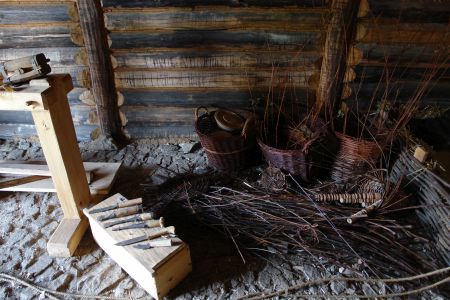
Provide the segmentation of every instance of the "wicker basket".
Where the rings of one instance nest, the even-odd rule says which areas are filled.
[[[358,139],[335,131],[336,136],[338,139],[340,146],[339,150],[332,168],[331,175],[332,179],[338,182],[344,182],[352,178],[356,175],[364,174],[375,166],[382,152],[380,145],[376,141],[372,140]]]
[[[210,112],[204,107],[198,107],[195,113],[196,120],[195,123],[195,130],[200,139],[201,144],[205,151],[208,159],[208,164],[217,170],[226,171],[235,171],[249,166],[256,162],[256,134],[253,126],[254,116],[252,113],[242,110],[229,110],[243,117],[246,121],[241,132],[235,133],[229,133],[221,130],[214,119],[215,110]],[[199,110],[205,109],[205,113],[199,116]]]
[[[309,146],[306,150],[300,149],[286,149],[286,147],[274,147],[273,140],[269,145],[265,143],[260,139],[257,139],[258,143],[267,162],[276,167],[288,172],[293,175],[300,176],[305,181],[310,181],[319,175],[321,169],[326,169],[327,160],[333,156],[333,151],[335,144],[333,138],[329,135],[325,125],[322,121],[318,121],[315,128],[322,128],[323,131],[320,137]],[[295,133],[293,130],[283,126],[279,131],[279,139],[282,140],[287,141],[295,139]],[[330,163],[328,160],[328,166]]]

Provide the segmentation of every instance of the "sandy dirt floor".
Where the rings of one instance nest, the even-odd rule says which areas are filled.
[[[116,297],[150,298],[144,290],[98,247],[89,232],[84,237],[74,256],[69,258],[50,258],[46,251],[46,243],[62,218],[62,212],[55,194],[47,193],[4,193],[0,194],[0,272],[10,274],[44,287],[64,292],[91,295],[104,295]],[[283,258],[269,255],[244,254],[245,265],[231,241],[206,228],[199,226],[186,215],[167,216],[168,223],[176,225],[181,238],[190,244],[194,271],[168,295],[167,299],[235,299],[240,296],[265,290],[283,289],[309,280],[332,276],[360,276],[355,266],[337,265],[314,260],[304,255],[287,255]],[[124,162],[111,193],[119,192],[129,198],[142,196],[143,190],[141,183],[145,182],[157,185],[174,174],[167,169],[181,174],[187,172],[203,172],[207,167],[204,153],[195,141],[188,141],[172,143],[158,143],[146,140],[138,141],[122,149],[117,149],[108,139],[98,139],[97,141],[80,143],[83,161]],[[396,286],[390,291],[383,285],[375,285],[334,282],[330,284],[306,288],[302,293],[312,294],[323,293],[337,295],[376,295],[380,293],[404,291],[404,287]],[[0,160],[44,160],[39,143],[22,139],[14,141],[0,141]],[[0,299],[41,299],[45,297],[28,288],[15,284],[0,282]],[[419,297],[425,299],[445,299],[432,292]]]

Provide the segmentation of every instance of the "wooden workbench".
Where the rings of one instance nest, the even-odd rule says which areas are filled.
[[[53,182],[52,189],[56,190],[64,215],[63,219],[47,244],[49,255],[66,257],[72,255],[88,226],[88,222],[81,211],[91,203],[91,195],[77,142],[76,135],[66,94],[73,89],[71,76],[67,74],[51,75],[43,79],[32,80],[29,84],[16,88],[12,92],[6,91],[0,91],[0,110],[30,111],[32,115],[43,151]],[[115,165],[111,178],[111,185],[119,166]]]

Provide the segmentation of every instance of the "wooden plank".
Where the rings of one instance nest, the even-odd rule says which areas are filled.
[[[342,83],[345,75],[347,54],[349,53],[351,42],[356,25],[356,21],[359,8],[360,1],[344,0],[332,0],[332,8],[333,12],[329,26],[325,43],[324,57],[322,63],[318,87],[316,108],[319,112],[325,109],[329,106],[335,108],[339,106],[336,102],[342,93]]]
[[[113,55],[117,62],[117,68],[139,68],[148,69],[171,68],[254,68],[258,67],[263,68],[269,68],[273,65],[281,67],[298,67],[303,68],[307,66],[313,66],[319,63],[322,55],[318,52],[307,52],[303,51],[281,52],[272,53],[265,51],[194,51],[188,48],[182,49],[174,49],[174,51],[158,52],[148,52],[144,51],[138,52],[134,52],[119,50],[114,51]]]
[[[424,22],[437,23],[449,23],[450,7],[450,0],[436,1],[423,0],[405,1],[377,0],[369,0],[369,6],[372,14],[376,17],[383,16],[381,17],[399,19],[399,21],[403,22],[426,23]]]
[[[91,215],[86,208],[84,212],[89,219],[93,235],[96,241],[103,250],[114,260],[134,279],[148,292],[157,299],[160,299],[166,295],[168,291],[184,278],[191,270],[191,263],[188,248],[188,246],[178,239],[176,245],[168,247],[157,247],[146,250],[136,249],[134,245],[122,246],[116,246],[115,243],[152,232],[160,230],[158,228],[146,229],[137,229],[118,231],[112,231],[112,228],[104,228],[101,222],[98,221],[98,217],[106,213]],[[115,194],[92,208],[99,208],[115,204],[125,197],[119,194]],[[174,272],[167,275],[166,272]]]
[[[137,105],[174,106],[179,106],[195,108],[202,105],[211,106],[250,107],[265,98],[269,90],[265,89],[260,90],[256,89],[249,91],[248,87],[240,89],[236,87],[232,89],[219,88],[215,89],[211,88],[205,89],[182,88],[164,89],[162,90],[158,88],[152,89],[121,89],[124,99],[125,105],[133,106]],[[305,101],[313,101],[315,98],[314,90],[308,89],[297,88],[294,90],[287,90],[286,95],[287,99],[297,99]]]
[[[393,82],[401,80],[416,81],[418,82],[427,78],[432,70],[436,71],[435,79],[443,81],[450,80],[450,64],[436,64],[442,68],[437,68],[437,66],[431,63],[425,64],[419,64],[412,62],[407,66],[402,66],[394,63],[386,65],[381,65],[377,66],[370,63],[366,64],[364,60],[362,64],[354,68],[356,75],[355,80],[364,82],[365,83],[372,83],[388,78]]]
[[[249,8],[232,8],[211,6],[213,7],[181,8],[173,8],[131,11],[120,11],[114,10],[105,14],[105,24],[107,29],[111,31],[132,31],[159,30],[163,31],[192,29],[225,30],[231,29],[248,30],[266,30],[290,32],[309,31],[319,31],[323,29],[328,11],[327,9],[311,11],[294,8],[285,9],[283,8],[261,9]]]
[[[40,176],[35,175],[31,176],[25,176],[17,177],[11,176],[7,177],[1,176],[0,179],[0,189],[9,188],[14,186],[28,183],[46,178],[45,176]]]
[[[72,47],[52,48],[37,48],[15,49],[14,50],[8,49],[0,49],[0,61],[4,61],[11,60],[40,53],[44,53],[46,57],[50,59],[49,65],[50,64],[52,68],[63,67],[78,66],[82,65],[75,61],[76,56],[79,54],[83,47]]]
[[[196,137],[193,123],[188,124],[170,123],[170,126],[158,124],[156,124],[153,122],[137,122],[129,121],[125,127],[125,128],[132,138],[161,138],[168,139],[166,138],[186,137]]]
[[[37,133],[34,125],[28,124],[8,124],[0,123],[0,138],[7,139],[13,139],[19,137],[25,138],[30,137],[36,137]],[[79,141],[91,140],[91,133],[99,127],[95,125],[77,125],[75,130],[76,130],[77,137]]]
[[[356,81],[350,84],[352,90],[358,92],[352,94],[350,101],[354,101],[354,104],[358,103],[359,107],[362,109],[368,105],[370,99],[387,99],[392,102],[403,103],[416,93],[416,89],[420,83],[417,81],[403,81],[393,82],[388,85],[381,83],[361,83]],[[450,85],[445,82],[438,82],[436,83],[431,83],[429,91],[424,96],[421,104],[436,105],[445,107],[449,105],[449,100],[447,95],[450,93]]]
[[[363,59],[358,63],[372,64],[379,63],[385,63],[387,60],[391,62],[401,63],[405,64],[414,62],[414,64],[423,63],[430,63],[442,49],[441,45],[429,44],[412,45],[410,44],[390,44],[382,45],[375,43],[359,43],[355,45],[363,54]]]
[[[43,3],[34,3],[34,5],[28,5],[24,6],[17,3],[11,2],[0,2],[0,10],[1,12],[0,25],[5,24],[18,24],[20,25],[28,23],[32,23],[59,22],[64,22],[70,20],[69,11],[69,6],[64,4],[60,5],[55,5],[49,6]]]
[[[448,24],[431,24],[427,23],[423,24],[409,23],[399,23],[398,20],[380,18],[375,20],[371,19],[363,19],[358,23],[357,27],[356,41],[366,43],[378,43],[382,45],[394,43],[395,44],[427,44],[448,45],[450,40]]]
[[[13,124],[28,124],[33,125],[33,119],[31,113],[27,111],[4,111],[0,110],[0,123]],[[89,118],[90,114],[96,111],[94,107],[80,104],[76,104],[71,107],[72,120],[75,126],[84,125],[91,125],[93,124]]]
[[[224,31],[216,30],[181,30],[170,32],[147,32],[143,33],[139,32],[113,32],[109,35],[112,41],[111,49],[156,48],[179,48],[191,47],[195,50],[199,49],[204,51],[209,50],[232,46],[242,50],[251,45],[253,48],[259,45],[259,49],[273,49],[274,52],[282,49],[289,50],[295,49],[304,51],[319,50],[319,46],[322,35],[320,32],[304,32],[296,33],[272,31],[268,32],[235,31],[229,30]]]
[[[87,206],[90,201],[90,194],[81,159],[79,148],[76,139],[75,131],[70,112],[69,106],[66,95],[72,88],[72,82],[69,76],[57,76],[53,75],[46,79],[33,81],[30,83],[42,86],[51,86],[48,102],[48,110],[38,111],[33,111],[32,114],[36,127],[41,145],[49,168],[52,174],[52,178],[63,210],[65,218],[74,219],[81,218],[81,209]]]
[[[287,72],[282,70],[271,80],[272,72],[267,70],[255,71],[251,70],[245,74],[241,71],[226,70],[222,71],[189,71],[184,70],[172,71],[167,71],[163,69],[158,71],[154,70],[145,71],[135,70],[116,70],[115,75],[115,80],[117,88],[136,88],[159,87],[204,87],[239,88],[251,88],[264,86],[265,87],[282,85],[302,87],[309,87],[309,78],[317,71],[313,70],[306,70],[299,72]]]
[[[109,52],[109,47],[107,42],[106,31],[104,27],[101,4],[99,0],[77,0],[81,26],[88,59],[92,85],[92,91],[97,108],[101,131],[105,134],[113,138],[120,143],[124,142],[126,139],[122,129],[117,102],[117,93],[114,81],[114,75]]]
[[[104,195],[108,194],[116,178],[117,172],[121,165],[121,163],[105,163],[83,162],[85,172],[94,174],[93,175],[92,181],[89,185],[91,195]],[[9,191],[32,192],[56,192],[55,187],[51,178],[46,178],[44,179],[8,188],[0,189],[0,191]]]
[[[241,1],[229,0],[216,0],[212,2],[211,0],[161,0],[156,2],[143,0],[130,0],[125,2],[120,0],[103,0],[103,6],[106,8],[114,7],[119,8],[137,8],[135,9],[154,7],[165,7],[169,6],[184,7],[191,7],[205,5],[222,5],[242,7],[252,6],[273,7],[281,7],[285,6],[292,7],[319,7],[328,5],[329,1],[327,0],[304,0],[300,1],[290,0],[280,0],[276,1],[268,0],[245,0]]]
[[[71,39],[71,30],[66,26],[51,26],[47,27],[32,27],[28,28],[12,27],[1,28],[2,36],[0,40],[0,49],[11,48],[44,48],[50,45],[57,48],[60,47],[71,47],[76,46]]]

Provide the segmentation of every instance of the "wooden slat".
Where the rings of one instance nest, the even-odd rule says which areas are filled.
[[[362,51],[364,61],[360,61],[366,64],[385,63],[387,60],[394,63],[401,63],[406,64],[410,63],[414,64],[423,63],[429,63],[433,61],[441,51],[447,51],[447,55],[449,54],[449,50],[444,48],[439,45],[431,44],[422,44],[418,45],[404,44],[391,44],[363,43],[359,43],[354,46]],[[444,53],[440,55],[443,57]]]
[[[321,55],[317,52],[292,51],[276,52],[272,53],[267,51],[194,51],[185,47],[184,49],[174,49],[174,51],[156,52],[145,52],[147,51],[134,52],[119,50],[114,51],[113,55],[117,61],[117,67],[122,68],[144,68],[148,69],[161,68],[254,68],[258,67],[265,68],[269,68],[273,65],[281,67],[300,67],[311,66],[319,63]]]
[[[150,137],[155,138],[164,138],[181,137],[179,136],[188,137],[192,137],[196,136],[193,124],[183,124],[171,123],[171,126],[163,126],[156,124],[152,123],[134,122],[128,122],[125,128],[132,138],[146,138]]]
[[[170,32],[156,33],[112,32],[110,35],[112,42],[112,49],[156,48],[170,48],[191,47],[196,50],[198,49],[205,50],[220,48],[224,47],[228,48],[231,46],[243,50],[250,45],[254,47],[258,45],[260,49],[270,49],[271,46],[275,52],[280,49],[297,50],[302,50],[306,51],[318,49],[321,36],[321,32],[303,32],[299,33],[269,32],[228,31],[208,30],[203,31],[195,30],[185,30]]]
[[[28,124],[6,124],[0,121],[0,138],[7,139],[13,139],[19,137],[35,137],[37,134],[34,125]],[[77,125],[75,131],[76,129],[77,140],[91,140],[91,133],[99,127],[95,125]]]
[[[411,0],[403,1],[381,0],[369,0],[369,5],[371,13],[376,17],[382,16],[383,17],[398,19],[403,22],[407,22],[422,23],[426,22],[437,23],[448,23],[450,14],[450,1],[448,0],[433,1],[427,0]]]
[[[275,7],[291,6],[302,7],[315,7],[326,6],[329,1],[327,0],[304,0],[300,1],[290,0],[280,0],[276,1],[268,0],[245,0],[241,1],[229,0],[217,0],[213,1],[209,0],[162,0],[158,1],[136,0],[123,1],[121,0],[103,0],[103,5],[105,8],[112,7],[134,8],[163,7],[170,6],[185,7],[189,7],[205,5],[224,5],[242,7],[252,6]]]
[[[84,162],[83,164],[85,172],[89,172],[94,174],[92,182],[89,184],[89,188],[92,195],[104,195],[108,194],[111,187],[115,180],[117,172],[120,167],[121,163],[106,163]],[[51,178],[47,178],[41,180],[2,189],[2,191],[12,191],[35,192],[56,192],[53,182]]]
[[[289,86],[294,85],[300,87],[305,87],[309,86],[309,77],[314,74],[315,70],[307,70],[303,72],[287,72],[279,73],[274,84],[271,80],[272,73],[269,71],[249,72],[245,74],[241,71],[223,71],[219,72],[207,71],[186,71],[182,70],[176,71],[166,71],[163,69],[156,71],[142,71],[138,70],[130,71],[126,71],[116,70],[115,75],[116,84],[118,88],[137,88],[160,87],[210,87],[233,88],[239,87],[242,88],[252,88],[258,86],[267,86],[280,84],[284,85],[285,83]]]
[[[31,176],[18,176],[20,177],[15,176],[3,177],[5,176],[0,176],[0,189],[14,187],[14,186],[29,183],[34,181],[41,180],[46,178],[48,177],[42,176],[35,175]]]
[[[350,84],[351,88],[353,91],[352,98],[358,97],[360,105],[364,105],[365,100],[370,100],[373,96],[376,99],[382,99],[386,98],[392,101],[396,99],[400,102],[404,102],[410,98],[415,93],[419,83],[418,81],[401,81],[392,83],[387,86],[383,83],[361,83],[356,81]],[[449,101],[448,96],[450,92],[450,84],[447,82],[440,82],[436,83],[431,83],[429,92],[424,95],[424,102],[429,104],[436,103],[442,105],[448,105]]]
[[[111,31],[131,31],[158,30],[163,31],[192,29],[193,30],[205,29],[210,30],[225,30],[229,29],[246,30],[267,30],[289,32],[314,31],[321,31],[327,18],[324,14],[329,12],[325,9],[321,11],[311,12],[300,9],[293,8],[289,9],[265,9],[243,8],[211,7],[192,8],[176,8],[158,9],[143,11],[113,11],[105,14],[105,20],[107,29]]]
[[[172,124],[172,126],[168,127],[159,126],[152,123],[132,122],[128,122],[125,128],[132,138],[146,138],[150,137],[155,138],[160,138],[164,139],[182,137],[190,137],[194,138],[196,136],[193,124]]]
[[[34,124],[32,117],[30,112],[22,111],[4,111],[0,110],[0,123],[13,124]],[[89,113],[95,111],[95,107],[84,105],[72,105],[71,110],[72,120],[75,125],[85,125],[83,124],[93,125],[89,121]]]
[[[124,97],[124,101],[127,106],[143,105],[166,106],[181,106],[193,108],[202,105],[211,106],[250,107],[262,101],[266,96],[269,90],[265,89],[259,90],[253,88],[250,92],[247,87],[240,89],[235,88],[231,89],[225,89],[221,88],[217,89],[210,88],[206,89],[181,88],[167,89],[162,90],[158,88],[152,89],[126,89],[121,91]],[[315,96],[314,91],[309,89],[295,88],[295,90],[286,90],[286,97],[290,99],[297,99],[304,102],[313,102]]]
[[[393,43],[402,44],[400,43],[417,44],[430,44],[447,45],[450,43],[449,26],[448,24],[426,24],[404,23],[400,23],[396,20],[390,19],[380,19],[375,20],[371,19],[364,19],[359,22],[357,28],[356,40],[359,42],[370,43],[378,43],[382,45]]]
[[[64,4],[60,5],[53,5],[49,7],[46,3],[42,2],[38,3],[34,3],[34,5],[21,5],[16,2],[0,2],[0,10],[1,12],[0,25],[11,24],[23,25],[29,23],[39,23],[62,22],[66,22],[70,20],[69,11],[69,6]]]
[[[44,48],[50,45],[54,47],[71,47],[76,46],[71,39],[71,30],[66,26],[53,26],[49,27],[42,27],[22,28],[18,27],[4,28],[1,29],[2,35],[0,41],[0,49],[11,48]]]
[[[38,177],[31,178],[25,182],[26,179],[22,178],[24,180],[20,182],[20,178],[16,179],[18,180],[16,185],[38,180],[45,179],[44,177],[50,177],[51,175],[47,165],[40,164],[26,163],[19,163],[16,161],[0,161],[0,174],[28,175],[31,177],[36,176]],[[88,183],[91,183],[93,174],[90,172],[86,172],[86,176]]]
[[[379,82],[382,77],[384,78],[388,77],[392,82],[400,80],[421,81],[434,70],[437,72],[435,78],[437,80],[450,80],[450,70],[449,68],[450,64],[445,64],[438,70],[434,69],[437,67],[431,63],[421,65],[412,63],[407,66],[403,66],[394,64],[382,65],[375,65],[372,63],[364,63],[354,68],[356,75],[356,80],[368,83]]]
[[[7,49],[0,49],[0,62],[19,58],[37,54],[44,53],[46,57],[50,59],[49,65],[53,68],[69,67],[78,66],[82,66],[86,64],[81,64],[76,61],[76,58],[82,50],[82,47],[68,47],[58,48],[50,47],[52,45],[46,45],[49,47],[42,48],[35,48],[13,49],[15,50]]]

